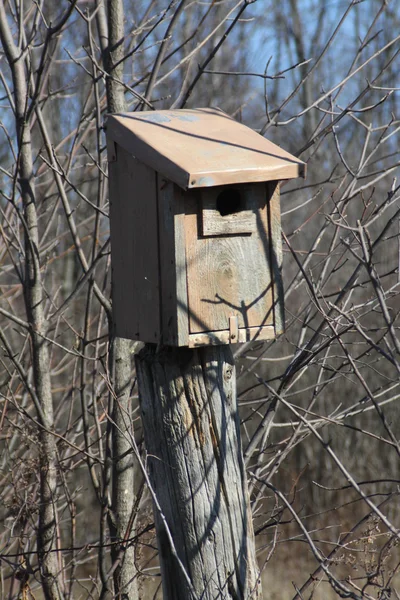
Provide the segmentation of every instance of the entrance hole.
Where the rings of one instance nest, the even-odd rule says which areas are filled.
[[[219,193],[216,200],[216,208],[219,212],[221,216],[225,216],[236,213],[241,212],[244,208],[244,204],[242,196],[239,190],[232,188],[228,188]]]

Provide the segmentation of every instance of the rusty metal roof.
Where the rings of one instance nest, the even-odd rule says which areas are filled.
[[[288,179],[305,176],[306,165],[300,160],[218,109],[205,108],[189,110],[163,110],[151,112],[138,112],[109,115],[107,122],[107,136],[141,161],[185,189],[230,184]]]

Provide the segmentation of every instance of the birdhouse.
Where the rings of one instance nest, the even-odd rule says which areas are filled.
[[[283,291],[281,277],[282,248],[281,241],[279,181],[305,175],[305,166],[303,162],[217,109],[195,109],[120,114],[108,116],[107,139],[109,170],[112,271],[112,297],[115,331],[118,336],[146,342],[188,347],[272,339],[284,330]]]

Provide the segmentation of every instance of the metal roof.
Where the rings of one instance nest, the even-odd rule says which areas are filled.
[[[203,108],[190,110],[164,110],[149,112],[138,112],[109,115],[107,122],[107,136],[141,161],[177,184],[184,189],[253,182],[288,179],[305,176],[306,164],[243,124],[239,123],[219,109]]]

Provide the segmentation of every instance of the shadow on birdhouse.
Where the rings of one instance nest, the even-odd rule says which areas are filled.
[[[112,293],[115,330],[118,336],[146,342],[188,347],[272,339],[284,330],[283,292],[281,278],[282,257],[279,191],[279,181],[305,175],[304,163],[217,109],[195,109],[109,115],[107,123],[112,257]]]

